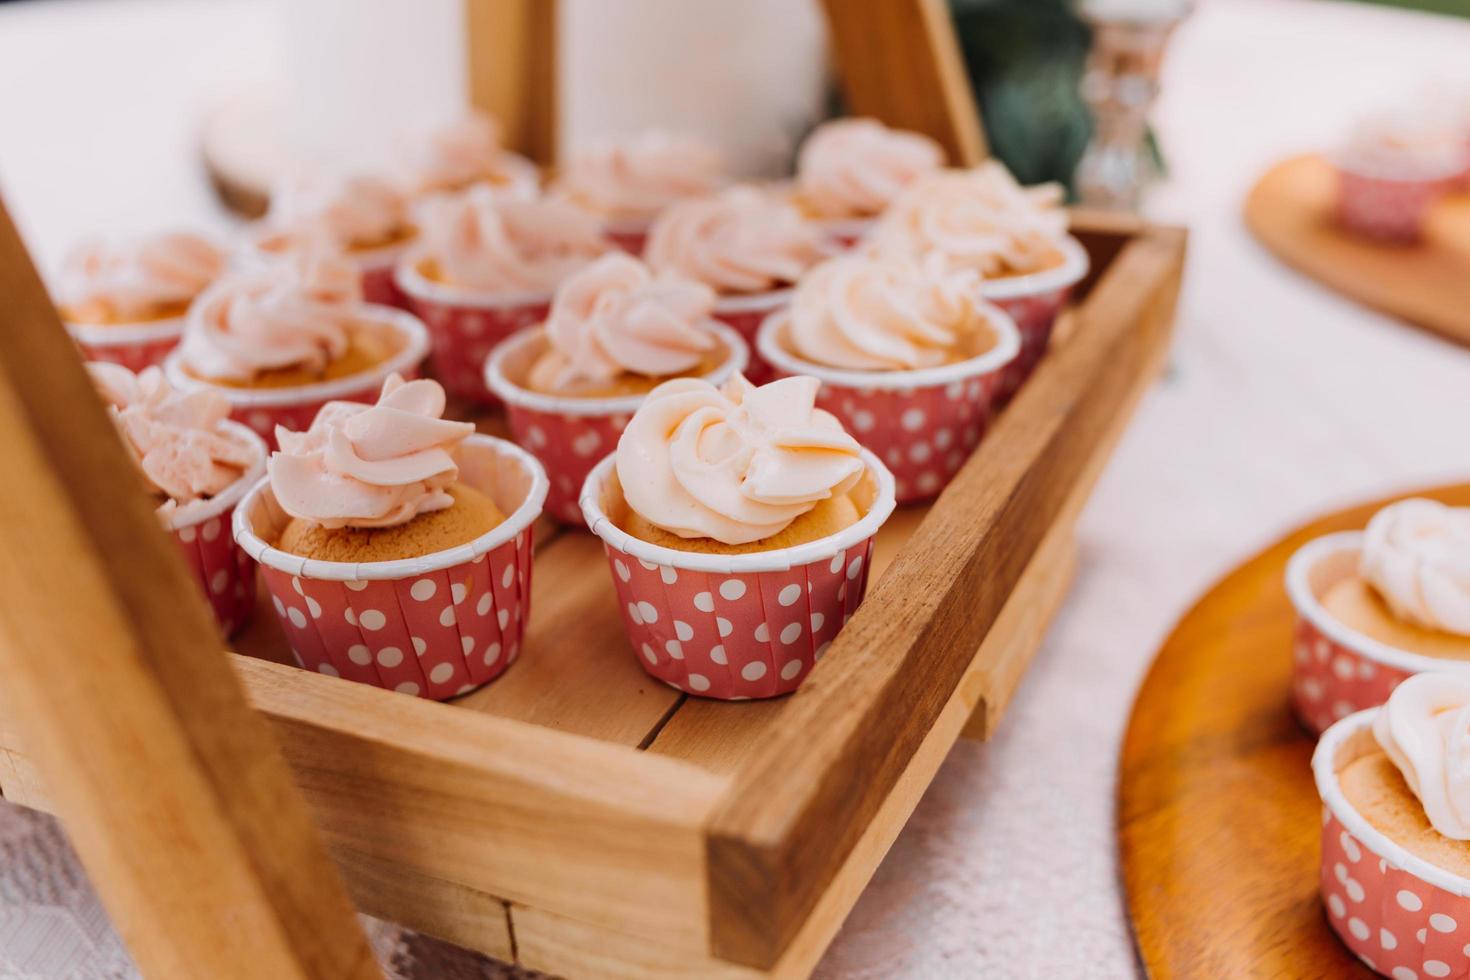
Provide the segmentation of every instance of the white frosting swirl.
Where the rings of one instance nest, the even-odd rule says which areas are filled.
[[[709,537],[726,544],[750,543],[775,535],[819,502],[850,490],[862,476],[864,468],[858,444],[832,415],[814,407],[820,382],[807,376],[785,378],[757,388],[738,374],[722,390],[700,379],[673,379],[654,389],[633,417],[617,445],[616,468],[628,506],[652,524],[685,538]]]
[[[189,303],[226,269],[226,253],[207,239],[190,233],[165,233],[115,247],[97,241],[80,246],[67,256],[57,286],[57,298],[68,315],[93,319],[101,315],[116,321],[143,320],[165,309]]]
[[[816,226],[804,220],[793,205],[759,188],[740,185],[713,196],[684,201],[667,208],[652,227],[645,251],[646,262],[658,272],[672,272],[706,283],[722,294],[760,292],[791,284],[826,254],[822,237]]]
[[[493,116],[476,112],[407,138],[403,149],[404,165],[410,185],[420,194],[460,191],[478,182],[487,182],[513,197],[528,199],[537,195],[540,179],[534,162],[502,148],[500,126]]]
[[[1470,636],[1470,508],[1452,508],[1431,500],[1413,499],[1390,505],[1376,514],[1367,527],[1360,562],[1360,574],[1371,583],[1399,618],[1423,628]]]
[[[1470,840],[1470,677],[1460,673],[1440,672],[1414,675],[1401,682],[1373,720],[1373,733],[1382,748],[1400,771],[1436,831],[1454,840]]]
[[[901,191],[921,175],[944,166],[944,152],[937,142],[922,134],[888,128],[874,118],[854,118],[829,121],[817,127],[803,144],[797,159],[796,186],[802,202],[818,217],[837,219],[879,215]]]
[[[557,193],[599,216],[615,219],[648,219],[675,201],[708,194],[724,183],[724,164],[718,151],[701,141],[658,131],[647,131],[627,141],[599,143],[572,160],[554,186]]]
[[[294,243],[326,243],[337,248],[368,248],[389,243],[411,230],[409,198],[402,189],[383,177],[360,175],[332,180],[322,176],[302,177],[284,184],[272,194],[270,210],[265,220],[266,227],[287,233]]]

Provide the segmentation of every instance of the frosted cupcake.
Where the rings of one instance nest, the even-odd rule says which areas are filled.
[[[877,254],[897,254],[917,257],[938,253],[949,268],[969,270],[981,275],[980,295],[1002,307],[1015,321],[1022,337],[1022,352],[1002,379],[999,399],[1007,402],[1034,369],[1044,353],[1056,318],[1074,285],[1087,273],[1089,257],[1081,244],[1067,234],[1067,214],[1061,207],[1062,188],[1053,184],[1023,189],[1000,163],[992,161],[972,170],[943,170],[920,177],[898,196],[868,238],[869,247]]]
[[[1412,674],[1444,668],[1450,664],[1470,664],[1470,509],[1449,507],[1431,500],[1411,499],[1388,506],[1375,515],[1365,532],[1345,532],[1321,537],[1298,550],[1287,567],[1287,587],[1298,616],[1292,696],[1299,715],[1317,731],[1351,712],[1381,704],[1396,684]]]
[[[503,148],[499,123],[489,114],[473,112],[447,123],[404,137],[401,148],[401,166],[410,192],[420,199],[434,194],[463,192],[478,184],[486,184],[512,198],[529,199],[539,195],[540,172],[532,161]]]
[[[483,403],[494,402],[484,382],[484,362],[493,348],[516,332],[541,322],[546,317],[554,291],[563,281],[611,249],[596,219],[559,199],[514,200],[482,185],[465,193],[429,201],[423,211],[424,241],[399,267],[397,279],[412,308],[429,327],[433,343],[433,371],[451,394]]]
[[[76,248],[65,260],[54,288],[54,298],[66,328],[81,349],[85,359],[117,363],[136,371],[160,362],[180,341],[189,304],[225,271],[227,254],[207,238],[187,233],[164,233],[116,246],[94,241]]]
[[[738,375],[721,389],[697,378],[668,381],[654,390],[632,418],[615,451],[588,475],[581,501],[587,524],[606,544],[630,642],[649,674],[688,693],[730,699],[771,696],[792,691],[809,673],[864,594],[873,535],[894,509],[893,478],[881,462],[846,433],[837,419],[814,406],[819,382],[812,378],[788,378],[757,388]]]
[[[706,285],[672,275],[654,276],[642,261],[615,251],[570,277],[558,290],[545,325],[521,332],[496,349],[486,363],[486,384],[507,405],[510,427],[517,441],[532,450],[546,467],[551,481],[547,510],[564,523],[582,523],[578,498],[588,471],[612,448],[646,394],[666,379],[698,376],[720,386],[744,367],[746,344],[734,331],[713,319],[714,293]]]
[[[253,612],[255,595],[255,566],[235,545],[229,530],[232,513],[246,492],[265,473],[266,445],[246,427],[228,420],[230,405],[216,393],[205,391],[184,393],[173,390],[158,367],[150,367],[135,375],[125,367],[109,363],[90,363],[87,368],[148,490],[156,501],[160,521],[173,538],[226,636],[247,625]]]
[[[1354,128],[1344,146],[1331,158],[1337,173],[1336,217],[1344,228],[1369,238],[1396,243],[1409,243],[1420,239],[1428,209],[1463,178],[1470,163],[1470,147],[1463,127],[1442,113],[1419,111],[1386,114],[1362,121]]]
[[[873,118],[852,118],[829,121],[818,126],[806,139],[799,150],[792,199],[806,216],[820,223],[836,243],[843,247],[854,245],[900,193],[922,175],[942,168],[946,158],[939,144],[922,134],[888,128]]]
[[[805,274],[790,307],[771,316],[761,327],[757,349],[779,376],[810,375],[823,382],[817,401],[894,471],[899,502],[934,497],[955,474],[985,433],[1004,371],[1020,353],[1020,336],[1010,316],[980,298],[974,271],[945,269],[942,257],[932,255],[922,263],[904,257],[849,255],[827,260]]]
[[[392,277],[398,260],[418,236],[407,191],[388,178],[368,175],[333,178],[318,175],[289,181],[272,193],[269,213],[249,235],[249,245],[255,258],[269,263],[305,250],[338,252],[350,260],[360,273],[363,296],[371,303],[401,306],[403,302]]]
[[[235,537],[260,563],[290,645],[302,667],[406,693],[440,699],[463,693],[498,676],[517,657],[529,609],[532,522],[540,512],[547,482],[535,459],[506,441],[474,434],[473,424],[444,420],[445,393],[437,381],[406,381],[390,375],[375,405],[341,402],[328,403],[305,432],[278,431],[281,449],[270,457],[267,478],[246,497],[235,518]]]
[[[1324,803],[1321,868],[1321,891],[1329,922],[1346,946],[1372,969],[1387,977],[1459,977],[1470,974],[1470,785],[1465,776],[1470,756],[1470,675],[1428,673],[1406,679],[1380,708],[1355,714],[1333,725],[1320,741],[1312,761],[1316,785]]]
[[[360,277],[352,264],[339,256],[302,252],[263,271],[227,277],[210,289],[191,308],[182,344],[164,363],[171,383],[182,390],[214,390],[230,404],[235,418],[270,440],[277,425],[302,428],[330,400],[372,398],[390,373],[414,374],[428,351],[428,333],[416,317],[400,310],[363,301]]]
[[[695,138],[648,130],[628,140],[600,142],[573,159],[552,185],[553,192],[598,218],[606,235],[620,247],[636,255],[642,254],[652,221],[667,207],[679,201],[707,195],[728,182],[723,159],[716,149]]]
[[[822,232],[783,197],[754,187],[740,185],[713,196],[686,201],[669,208],[652,227],[645,257],[651,268],[660,273],[674,273],[709,285],[719,297],[714,315],[736,330],[753,347],[761,320],[790,301],[790,286],[830,252]],[[755,357],[749,371],[758,381],[767,377],[767,367]]]

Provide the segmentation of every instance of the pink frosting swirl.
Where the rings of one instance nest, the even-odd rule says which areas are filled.
[[[397,373],[387,377],[376,405],[337,401],[325,404],[306,432],[298,433],[277,427],[278,450],[267,463],[271,489],[285,513],[330,528],[375,528],[404,524],[419,515],[451,507],[453,499],[447,491],[459,474],[455,454],[461,441],[475,430],[473,424],[442,419],[446,400],[443,388],[433,380],[404,381]]]
[[[248,381],[265,370],[299,367],[317,371],[346,353],[351,341],[350,327],[357,321],[356,311],[362,300],[359,272],[344,258],[305,251],[263,273],[227,278],[208,291],[191,310],[179,351],[182,363],[203,378]]]
[[[648,219],[675,201],[708,194],[724,183],[724,163],[718,151],[699,140],[650,130],[624,142],[603,142],[573,160],[553,186],[556,192],[599,216],[616,219]]]
[[[202,390],[185,393],[173,390],[158,367],[150,367],[136,375],[121,365],[96,362],[86,366],[116,425],[151,490],[170,498],[158,508],[164,515],[220,493],[243,477],[260,460],[260,447],[222,425],[231,413],[228,401],[217,392]]]
[[[974,269],[986,276],[1037,271],[1057,262],[1057,244],[1066,236],[1068,218],[1061,206],[1062,189],[1054,183],[1023,189],[1000,163],[991,161],[973,170],[943,170],[920,177],[893,202],[870,238],[872,250],[922,256],[934,251],[944,256],[952,267]]]
[[[967,331],[974,328],[977,315],[984,307],[978,297],[978,276],[971,270],[945,271],[940,261],[916,262],[907,258],[849,255],[828,260],[808,272],[799,283],[789,314],[788,336],[795,353],[813,363],[837,368],[863,370],[899,370],[932,367],[952,360]]]
[[[802,145],[797,161],[796,186],[802,202],[817,216],[825,218],[871,217],[880,214],[899,193],[921,175],[943,167],[945,156],[939,144],[922,134],[888,128],[874,118],[837,119],[818,126]]]
[[[700,379],[677,379],[666,382],[649,394],[620,439],[616,452],[616,470],[628,505],[652,524],[685,538],[708,537],[727,544],[743,544],[773,536],[822,501],[852,489],[865,471],[858,444],[832,415],[814,407],[820,382],[810,377],[788,377],[757,388],[738,374],[720,390]]]
[[[645,252],[646,261],[658,272],[672,272],[708,284],[721,294],[762,292],[792,283],[826,254],[820,230],[803,218],[792,204],[760,189],[740,185],[713,196],[680,202],[667,209],[653,225]]]
[[[509,200],[483,184],[459,195],[443,197],[430,201],[423,212],[424,240],[422,255],[432,260],[446,282],[465,288],[493,292],[545,292],[610,249],[595,218],[562,201],[553,199]]]
[[[285,184],[273,193],[269,212],[265,220],[266,227],[284,232],[294,239],[312,244],[325,243],[336,248],[366,248],[386,244],[406,235],[411,229],[410,204],[407,193],[388,179],[370,175],[359,175],[339,179],[304,177]]]
[[[76,248],[63,263],[56,296],[69,315],[80,315],[90,306],[118,321],[145,319],[163,309],[187,304],[220,275],[227,264],[226,253],[209,240],[196,234],[176,232],[156,235],[128,244],[111,246],[95,241]]]
[[[538,193],[540,178],[535,164],[523,157],[505,150],[501,143],[501,129],[495,118],[485,113],[470,113],[458,119],[409,138],[404,145],[404,164],[410,184],[420,194],[464,189],[475,183],[486,182],[505,189],[516,196],[532,198]]]
[[[665,377],[695,368],[718,344],[708,327],[716,296],[703,284],[670,276],[654,277],[643,263],[625,253],[610,253],[568,279],[559,289],[544,328],[552,349],[533,373],[546,375],[543,387],[563,388],[579,382],[609,382],[628,372],[654,377]]]

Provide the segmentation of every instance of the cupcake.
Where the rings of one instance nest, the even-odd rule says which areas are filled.
[[[172,388],[158,367],[148,367],[137,375],[118,364],[98,362],[86,366],[156,506],[160,521],[173,538],[227,637],[249,623],[255,605],[254,563],[235,546],[229,530],[234,508],[265,472],[267,446],[249,429],[228,419],[230,405],[216,393],[208,391],[179,392]]]
[[[441,699],[470,691],[499,675],[518,656],[529,610],[532,523],[540,512],[546,489],[545,475],[532,457],[508,442],[475,434],[473,424],[444,420],[445,393],[437,381],[406,381],[394,374],[385,380],[376,404],[329,402],[305,432],[278,431],[279,450],[270,457],[267,477],[248,495],[235,515],[235,538],[260,564],[291,649],[301,667],[409,694]]]
[[[1022,351],[1003,377],[998,399],[1004,405],[1024,382],[1044,354],[1055,320],[1073,287],[1088,271],[1088,256],[1081,244],[1067,234],[1067,214],[1060,206],[1062,189],[1053,184],[1023,189],[1000,163],[992,161],[972,170],[945,170],[921,176],[897,197],[867,240],[875,253],[917,256],[939,253],[949,267],[979,272],[981,295],[1011,314],[1022,336]]]
[[[949,482],[984,435],[1004,371],[1018,355],[1021,344],[1016,326],[1005,312],[980,299],[974,271],[945,269],[942,257],[931,255],[924,263],[900,256],[870,256],[851,254],[825,261],[803,276],[790,307],[771,316],[762,326],[757,341],[761,356],[779,376],[809,375],[822,381],[817,402],[889,466],[895,476],[899,503],[932,498]]]
[[[409,194],[389,178],[370,175],[358,175],[338,179],[319,176],[305,177],[289,182],[272,193],[270,210],[248,239],[253,256],[267,264],[306,250],[338,252],[350,260],[360,273],[362,294],[371,303],[401,307],[404,301],[393,280],[394,267],[417,236]]]
[[[304,428],[327,401],[343,399],[371,399],[390,373],[415,374],[429,347],[427,332],[416,317],[397,309],[364,302],[356,268],[342,257],[304,251],[265,270],[225,278],[200,297],[190,311],[182,343],[163,365],[171,383],[180,390],[215,390],[230,404],[234,416],[270,441],[277,425]]]
[[[511,431],[547,468],[551,483],[547,509],[557,519],[578,525],[582,520],[579,497],[583,482],[596,461],[612,450],[632,414],[652,388],[673,377],[700,377],[720,386],[743,368],[747,355],[745,343],[734,331],[713,319],[714,292],[706,285],[669,274],[654,276],[642,261],[615,251],[570,277],[558,290],[545,325],[521,332],[495,350],[486,363],[486,384],[506,404]]]
[[[552,185],[553,192],[602,221],[604,233],[618,246],[635,255],[642,255],[651,223],[667,207],[679,201],[711,194],[727,182],[724,162],[718,150],[696,139],[657,131],[646,131],[628,140],[600,142],[573,159]]]
[[[736,330],[752,347],[761,320],[790,301],[790,286],[830,251],[820,230],[782,197],[750,186],[736,186],[713,196],[685,201],[671,207],[653,224],[644,258],[656,272],[677,274],[709,285],[720,296],[713,314]],[[757,380],[764,380],[769,369],[756,357],[748,373]]]
[[[1420,111],[1386,114],[1363,121],[1355,127],[1346,143],[1331,159],[1337,175],[1336,218],[1345,229],[1369,238],[1394,243],[1412,243],[1420,238],[1428,208],[1463,178],[1470,163],[1470,149],[1463,129],[1437,113]]]
[[[451,394],[482,403],[494,403],[484,381],[484,364],[490,350],[516,332],[539,323],[546,317],[553,293],[561,282],[611,249],[596,219],[562,201],[550,198],[516,201],[482,184],[461,195],[439,197],[423,209],[424,241],[400,266],[396,277],[411,307],[431,329],[433,372]]]
[[[674,379],[655,388],[629,422],[615,453],[601,461],[586,478],[581,502],[587,525],[604,540],[630,644],[649,675],[688,693],[731,701],[790,693],[805,679],[864,596],[874,534],[894,509],[894,479],[881,462],[846,433],[836,418],[814,406],[819,385],[815,378],[789,377],[758,388],[738,375],[721,388],[699,379]]]
[[[1470,755],[1470,674],[1425,673],[1404,680],[1381,708],[1356,713],[1334,724],[1323,736],[1312,758],[1315,781],[1324,804],[1321,861],[1321,890],[1329,922],[1345,945],[1369,967],[1388,978],[1470,976],[1470,785],[1465,775]]]
[[[919,177],[944,167],[945,155],[942,146],[923,134],[888,128],[875,118],[836,119],[819,125],[804,142],[798,154],[792,199],[806,216],[819,223],[839,246],[847,247],[855,244],[895,198]]]
[[[223,273],[227,263],[226,253],[205,237],[177,232],[156,235],[119,246],[95,242],[80,246],[66,258],[55,286],[55,298],[61,318],[87,360],[117,363],[136,371],[160,362],[179,342],[188,308],[192,301]]]
[[[511,197],[529,199],[538,196],[540,188],[540,173],[533,161],[503,148],[499,123],[488,113],[472,112],[452,121],[406,137],[401,148],[401,165],[410,193],[419,198],[442,193],[457,193],[483,183]]]
[[[1410,499],[1388,506],[1374,516],[1365,532],[1345,532],[1321,537],[1298,550],[1287,566],[1287,589],[1298,616],[1294,657],[1293,700],[1299,716],[1316,732],[1352,712],[1381,704],[1396,685],[1411,674],[1470,665],[1470,509],[1452,508],[1430,500]]]

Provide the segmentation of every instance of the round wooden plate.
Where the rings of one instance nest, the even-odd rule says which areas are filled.
[[[1327,924],[1318,897],[1320,806],[1309,769],[1314,740],[1295,720],[1288,703],[1293,613],[1282,583],[1287,558],[1305,541],[1332,531],[1363,527],[1384,500],[1324,517],[1280,541],[1225,576],[1183,617],[1160,651],[1137,697],[1120,763],[1119,836],[1127,900],[1139,954],[1151,977],[1372,977],[1336,940]],[[1456,505],[1470,505],[1470,483],[1418,493]]]
[[[1281,259],[1336,291],[1460,343],[1470,345],[1470,193],[1443,198],[1430,212],[1424,241],[1412,246],[1380,244],[1344,231],[1331,219],[1336,180],[1331,167],[1318,156],[1299,156],[1275,165],[1258,181],[1247,197],[1243,217],[1254,236]]]

